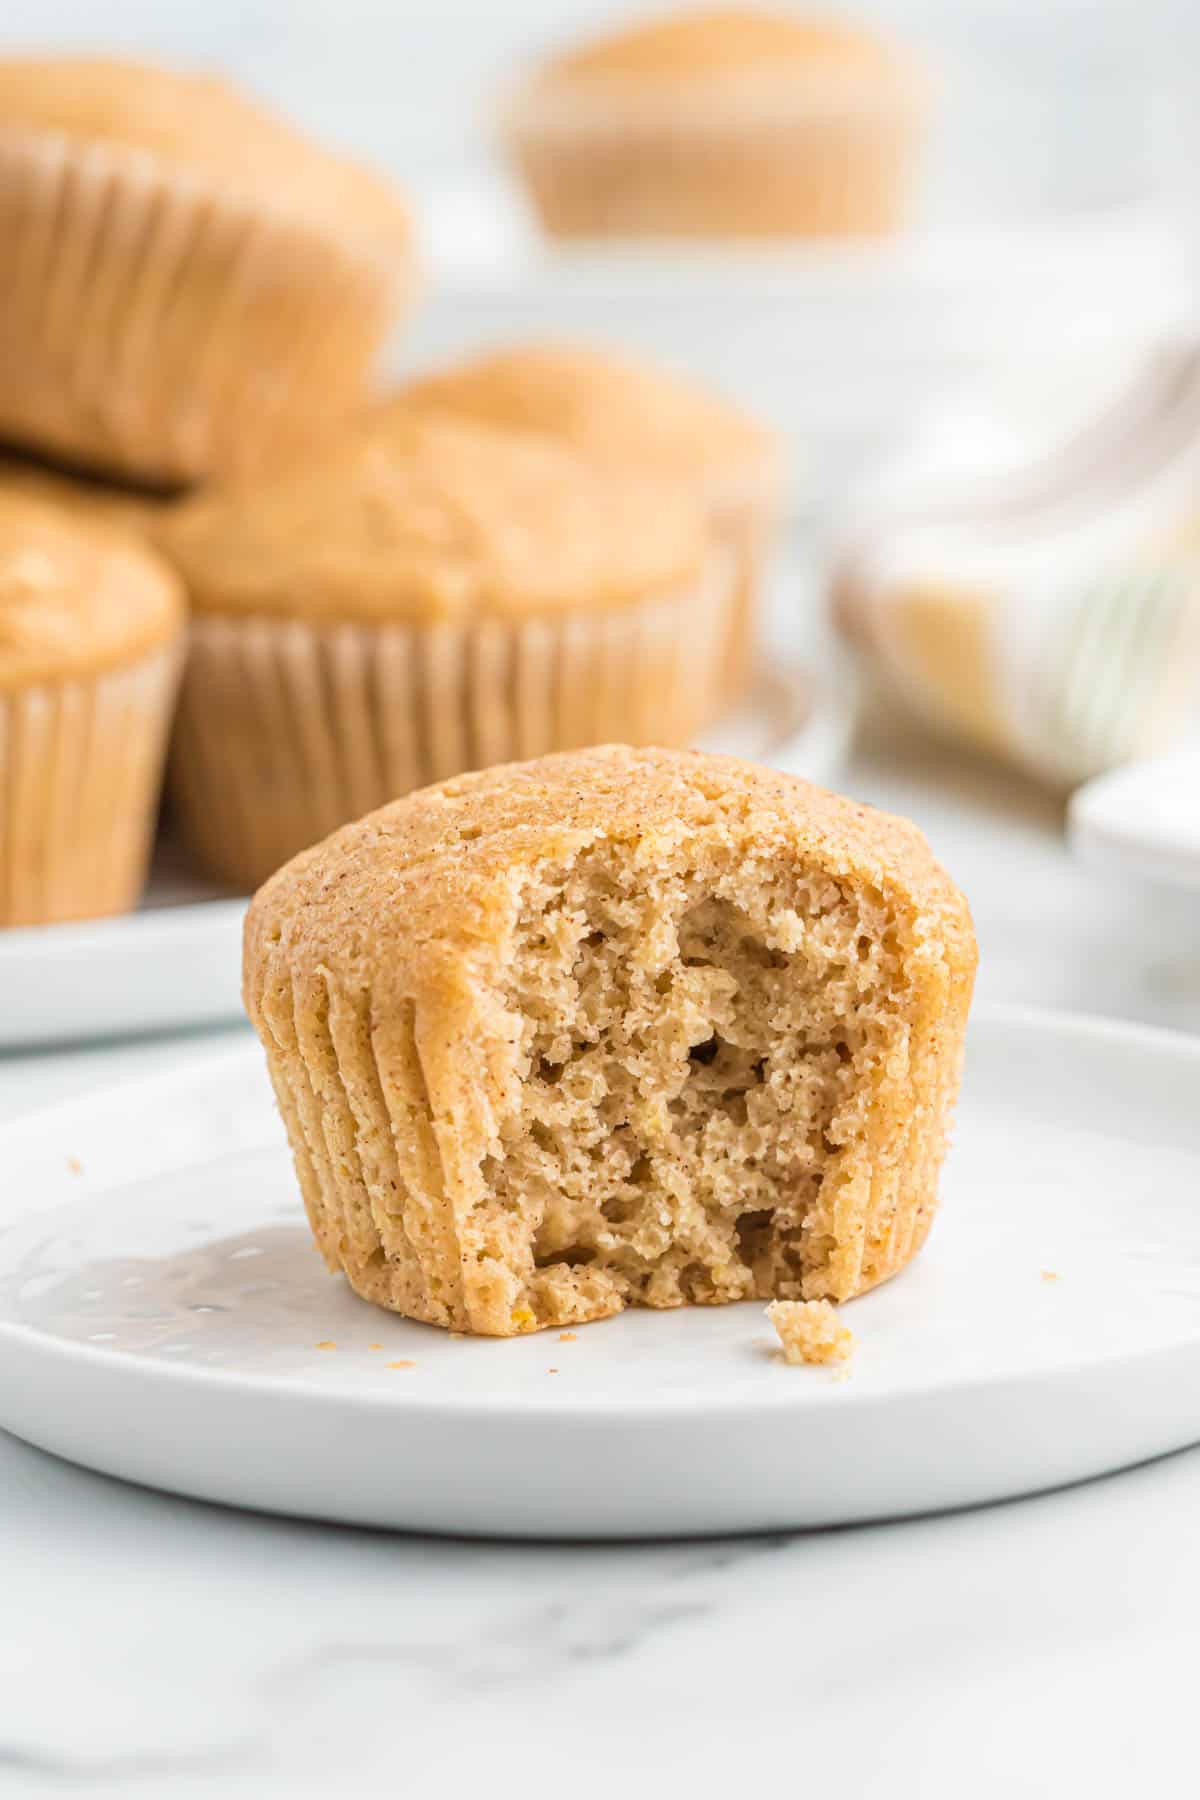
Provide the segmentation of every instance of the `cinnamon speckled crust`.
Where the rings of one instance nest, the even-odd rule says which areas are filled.
[[[387,182],[313,143],[218,79],[105,58],[0,58],[0,434],[13,443],[163,488],[247,473],[315,442],[366,403],[374,354],[412,285],[411,232],[405,208]]]
[[[244,996],[265,1048],[314,1232],[326,1259],[368,1297],[428,1323],[497,1336],[600,1317],[628,1303],[663,1305],[762,1296],[844,1299],[893,1274],[927,1235],[958,1080],[976,953],[967,906],[914,827],[785,775],[722,757],[612,746],[469,774],[412,795],[341,830],[282,869],[255,897],[245,926]],[[639,1138],[621,1164],[624,1202],[642,1207],[635,1246],[587,1181],[567,1223],[554,1222],[555,1192],[527,1174],[540,1135],[573,1142],[594,1103],[612,1109],[605,1130]],[[805,1207],[773,1241],[757,1200],[735,1238],[738,1180],[757,1181],[793,1109],[820,1090],[820,1104],[771,1193],[781,1218],[804,1182]],[[607,987],[551,990],[543,1035],[531,1023],[551,963],[578,972],[605,956]],[[724,1038],[748,1044],[753,1069],[729,1076],[715,1127],[705,1089],[725,1059]],[[686,1145],[666,1117],[689,1082]],[[721,1204],[697,1205],[697,1180],[715,1170]],[[586,1058],[609,1042],[605,1079]],[[719,948],[733,920],[734,955]],[[553,1110],[571,1100],[573,1125]]]

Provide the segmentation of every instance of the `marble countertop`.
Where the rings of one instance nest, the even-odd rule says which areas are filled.
[[[1200,1451],[1068,1491],[962,1515],[818,1534],[703,1543],[619,1546],[518,1546],[388,1536],[239,1515],[135,1489],[71,1468],[0,1435],[0,1795],[140,1796],[583,1792],[728,1792],[813,1782],[860,1800],[980,1800],[1191,1792],[1200,1541]],[[1124,887],[1080,872],[1063,849],[1059,805],[1013,776],[947,756],[927,740],[876,730],[862,739],[842,785],[919,819],[974,902],[982,951],[980,1000],[1021,1000],[1200,1030],[1200,934],[1194,897]],[[220,1049],[226,1036],[0,1058],[0,1117],[135,1071]]]

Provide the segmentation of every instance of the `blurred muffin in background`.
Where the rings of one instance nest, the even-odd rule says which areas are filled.
[[[310,440],[363,403],[373,358],[412,282],[410,229],[403,203],[387,182],[318,146],[217,79],[99,58],[0,59],[0,433],[15,444],[149,484],[168,486],[255,469],[281,448]]]
[[[645,236],[781,238],[883,234],[901,224],[925,113],[925,84],[915,61],[888,43],[847,23],[745,6],[678,12],[614,33],[552,59],[511,96],[502,116],[502,136],[548,233],[560,237]]]
[[[711,555],[704,513],[683,488],[605,472],[546,438],[397,406],[312,462],[257,484],[184,502],[159,535],[185,577],[193,609],[191,644],[170,764],[175,818],[209,872],[243,888],[254,887],[299,850],[397,795],[465,770],[608,740],[683,745],[717,711],[733,584]]]
[[[9,495],[25,496],[52,504],[85,519],[117,529],[137,537],[152,536],[155,520],[162,517],[169,503],[162,494],[115,485],[83,473],[69,473],[49,464],[0,451],[0,500]]]
[[[412,382],[398,392],[395,403],[443,409],[497,426],[536,431],[555,437],[605,469],[683,483],[695,493],[710,518],[718,551],[731,558],[736,572],[736,593],[725,663],[728,691],[735,692],[744,684],[753,657],[758,600],[765,555],[782,505],[783,457],[781,444],[765,427],[721,398],[659,370],[580,346],[552,345],[505,348]]]
[[[184,611],[179,580],[153,553],[113,529],[31,497],[0,489],[0,768],[5,782],[0,817],[0,925],[35,924],[121,912],[134,905],[144,880],[170,716],[182,655]]]

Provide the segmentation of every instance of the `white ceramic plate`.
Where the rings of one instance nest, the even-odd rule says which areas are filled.
[[[311,1245],[257,1047],[63,1107],[0,1133],[0,1425],[59,1455],[128,1479],[234,1505],[389,1527],[522,1536],[677,1535],[838,1523],[984,1502],[1093,1476],[1200,1439],[1200,1041],[1080,1019],[1009,1012],[975,1020],[957,1139],[946,1173],[944,1210],[924,1255],[894,1282],[846,1308],[858,1345],[847,1375],[781,1364],[759,1305],[622,1315],[561,1340],[556,1332],[507,1341],[454,1339],[371,1308],[325,1271]]]
[[[168,848],[160,850],[142,909],[128,916],[77,924],[0,931],[0,1049],[222,1023],[242,1016],[240,993],[240,944],[245,902],[182,876]],[[771,763],[818,781],[829,780],[840,762],[853,726],[853,683],[847,669],[831,665],[820,678],[797,662],[764,670],[740,707],[702,740],[705,748]]]
[[[1123,767],[1085,784],[1071,799],[1068,818],[1071,845],[1090,865],[1141,879],[1200,891],[1200,747],[1194,747]]]

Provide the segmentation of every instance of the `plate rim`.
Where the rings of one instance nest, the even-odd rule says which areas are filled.
[[[1182,850],[1131,829],[1112,825],[1106,816],[1105,801],[1108,793],[1141,772],[1170,763],[1190,764],[1200,773],[1200,746],[1192,745],[1122,765],[1090,779],[1075,791],[1067,806],[1067,835],[1072,850],[1080,860],[1096,868],[1118,869],[1129,879],[1193,891],[1200,889],[1200,850]]]
[[[422,1394],[419,1387],[358,1392],[310,1386],[303,1376],[250,1374],[162,1361],[141,1353],[79,1343],[0,1316],[0,1343],[69,1367],[82,1363],[93,1375],[107,1375],[173,1390],[178,1382],[243,1401],[301,1400],[324,1413],[360,1412],[402,1418],[414,1413],[445,1416],[457,1425],[473,1421],[493,1425],[502,1418],[547,1421],[566,1427],[599,1423],[667,1427],[697,1413],[744,1418],[818,1411],[829,1405],[865,1411],[895,1405],[898,1395],[913,1397],[1020,1389],[1112,1366],[1128,1367],[1200,1347],[1200,1322],[1193,1335],[1135,1350],[1126,1348],[1066,1358],[1047,1369],[970,1372],[943,1371],[931,1380],[911,1382],[898,1390],[855,1391],[853,1384],[805,1383],[786,1388],[764,1384],[760,1393],[677,1390],[668,1396],[638,1389],[617,1398],[581,1394],[569,1387],[483,1396],[466,1393]],[[1096,1015],[1008,1003],[985,1005],[972,1016],[972,1026],[1005,1031],[1018,1030],[1103,1045],[1112,1043],[1178,1057],[1200,1069],[1200,1038],[1187,1032]],[[187,1088],[199,1070],[209,1075],[262,1056],[257,1040],[248,1036],[220,1053],[168,1070],[105,1086],[0,1124],[0,1155],[13,1139],[33,1138],[57,1117],[103,1110],[114,1093],[134,1090],[140,1098]],[[500,1346],[519,1339],[477,1339]],[[19,1214],[0,1233],[21,1226]]]

